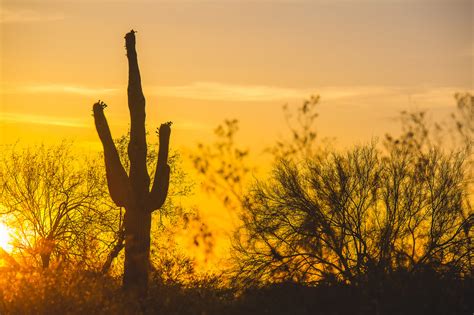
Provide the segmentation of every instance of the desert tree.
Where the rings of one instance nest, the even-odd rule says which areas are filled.
[[[146,160],[147,156],[147,147],[145,125],[145,99],[143,94],[135,44],[135,34],[133,30],[125,35],[125,39],[129,69],[128,82],[128,102],[131,120],[130,129],[130,140],[128,146],[128,157],[130,162],[128,175],[121,162],[104,114],[105,103],[99,101],[93,105],[93,110],[96,128],[103,146],[107,180],[110,196],[117,206],[125,208],[123,224],[124,228],[125,254],[123,284],[124,289],[140,297],[147,295],[150,248],[150,236],[152,212],[162,207],[166,199],[169,185],[170,168],[167,163],[168,158],[170,131],[170,123],[162,124],[159,129],[159,148],[154,180],[150,190],[150,177],[148,173]]]
[[[22,148],[12,146],[3,150],[1,157],[0,176],[2,187],[1,201],[2,215],[10,226],[15,230],[15,253],[27,260],[37,261],[45,268],[49,267],[52,258],[64,263],[87,263],[92,251],[96,252],[100,242],[101,231],[97,229],[99,223],[107,224],[111,218],[108,214],[110,209],[106,201],[106,192],[100,172],[94,159],[88,159],[73,152],[71,143],[63,142],[61,144],[49,146],[44,145]]]
[[[275,165],[271,179],[267,181],[257,181],[246,201],[243,225],[234,239],[234,255],[239,264],[235,269],[236,280],[246,284],[286,281],[290,280],[302,283],[312,283],[327,279],[337,279],[344,282],[355,284],[370,280],[373,275],[377,280],[400,269],[413,272],[430,265],[439,272],[455,273],[462,276],[471,273],[468,262],[471,251],[469,243],[470,234],[462,232],[471,229],[473,216],[462,216],[466,192],[463,185],[465,178],[465,156],[461,153],[444,154],[435,149],[417,158],[405,151],[395,150],[384,156],[372,145],[307,160],[304,165],[282,160]]]
[[[425,110],[408,112],[403,110],[400,114],[401,126],[402,131],[397,137],[387,134],[385,138],[385,148],[389,151],[393,151],[402,150],[415,158],[419,158],[434,148],[451,151],[464,151],[465,158],[464,167],[465,174],[464,191],[468,196],[463,199],[464,205],[462,208],[461,214],[466,220],[473,215],[472,198],[474,178],[474,162],[472,153],[474,137],[474,96],[469,93],[457,93],[453,96],[456,102],[456,106],[449,116],[449,119],[440,121],[432,121],[429,117],[429,111]],[[464,232],[471,248],[470,228],[465,228]],[[469,257],[469,265],[472,266],[472,254]]]

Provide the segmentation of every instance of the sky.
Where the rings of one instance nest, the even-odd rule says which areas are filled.
[[[442,116],[455,107],[453,93],[473,90],[473,1],[451,0],[382,0],[246,1],[228,0],[218,1],[44,0],[2,0],[0,15],[1,44],[0,93],[0,142],[46,142],[68,137],[85,146],[99,147],[91,115],[91,105],[100,98],[108,104],[107,114],[114,136],[124,134],[128,127],[128,109],[126,105],[127,67],[123,35],[131,29],[137,30],[137,46],[145,96],[147,100],[148,129],[156,128],[163,121],[174,121],[173,137],[175,147],[186,147],[211,135],[213,128],[226,118],[238,118],[241,123],[242,142],[257,147],[285,133],[282,105],[297,106],[312,94],[321,95],[319,130],[322,135],[336,137],[344,144],[368,140],[398,128],[397,113],[402,109],[428,108]]]
[[[132,28],[137,31],[137,49],[147,107],[147,126],[150,131],[167,121],[173,121],[172,147],[185,150],[196,147],[197,142],[212,142],[212,130],[225,119],[236,118],[240,120],[239,143],[259,153],[286,132],[282,106],[298,107],[309,95],[320,95],[318,127],[321,136],[337,138],[341,146],[370,141],[375,137],[383,137],[386,132],[396,133],[400,126],[396,118],[401,110],[429,109],[433,119],[446,118],[455,107],[454,92],[473,92],[474,54],[473,25],[473,2],[469,0],[307,0],[223,0],[219,1],[73,0],[0,0],[0,144],[19,143],[53,143],[68,138],[87,150],[100,150],[100,143],[93,124],[92,104],[99,99],[109,104],[106,113],[114,137],[126,134],[129,122],[126,100],[127,66],[123,36]],[[228,213],[214,214],[215,223],[226,219]]]

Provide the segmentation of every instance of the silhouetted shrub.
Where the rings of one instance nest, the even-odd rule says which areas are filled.
[[[413,273],[429,265],[436,273],[456,278],[462,278],[471,274],[471,230],[474,217],[467,206],[468,193],[465,189],[465,156],[462,152],[447,154],[435,149],[425,153],[414,154],[409,150],[395,148],[385,156],[373,146],[357,147],[345,153],[336,153],[307,160],[298,164],[285,160],[278,162],[269,181],[258,181],[246,200],[242,228],[236,236],[235,257],[239,264],[235,271],[235,280],[243,285],[294,281],[300,283],[312,284],[331,277],[338,281],[354,285],[369,284],[383,281],[397,271]]]

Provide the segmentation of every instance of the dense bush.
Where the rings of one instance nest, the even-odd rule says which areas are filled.
[[[63,271],[48,269],[39,271],[1,271],[0,280],[0,314],[143,314],[152,314],[156,313],[171,314],[188,314],[219,313],[219,308],[224,305],[223,298],[227,291],[214,289],[212,281],[203,280],[199,282],[195,282],[192,287],[170,282],[164,283],[160,281],[160,277],[152,277],[149,294],[147,298],[141,301],[128,297],[121,287],[120,279],[98,273],[79,271]]]
[[[187,286],[170,282],[163,283],[160,278],[153,274],[148,297],[144,301],[138,301],[127,297],[120,287],[120,280],[104,275],[80,271],[72,272],[53,271],[49,269],[40,271],[0,271],[0,314],[171,314],[231,314],[430,314],[470,314],[474,308],[474,304],[471,298],[474,294],[473,279],[460,280],[441,277],[430,269],[419,270],[416,274],[398,273],[373,287],[363,287],[328,281],[312,287],[290,282],[275,284],[257,288],[249,288],[244,291],[218,288],[219,278],[195,281]]]
[[[368,146],[305,160],[299,164],[286,160],[280,160],[274,169],[273,176],[268,182],[258,181],[244,205],[243,226],[236,239],[236,279],[245,285],[253,282],[268,283],[287,281],[310,284],[329,277],[354,285],[370,283],[399,271],[413,273],[428,265],[439,273],[461,278],[471,274],[472,262],[471,230],[474,217],[468,206],[469,196],[466,190],[465,157],[462,153],[445,154],[435,149],[423,154],[396,148],[385,155],[373,146]]]

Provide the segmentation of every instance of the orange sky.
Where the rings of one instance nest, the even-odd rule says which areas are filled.
[[[454,106],[453,92],[473,90],[472,2],[456,0],[442,1],[397,0],[231,1],[215,1],[41,0],[2,0],[0,20],[1,38],[0,143],[10,143],[20,138],[24,141],[55,141],[63,137],[72,137],[86,146],[98,144],[91,118],[91,104],[99,98],[110,104],[107,113],[115,135],[124,134],[128,123],[125,88],[127,79],[123,34],[131,28],[138,30],[138,51],[148,109],[148,127],[153,128],[163,121],[174,120],[174,144],[178,147],[192,145],[196,140],[205,138],[222,119],[235,117],[241,120],[243,139],[251,145],[272,140],[283,131],[281,105],[288,103],[296,106],[311,94],[321,94],[320,123],[322,135],[338,137],[342,143],[368,140],[398,126],[392,119],[403,108],[432,108],[434,112],[445,113]]]
[[[403,109],[429,108],[435,117],[442,117],[455,107],[453,93],[473,91],[473,9],[471,0],[307,0],[223,0],[219,1],[85,0],[2,0],[0,7],[0,144],[11,143],[56,142],[64,138],[74,139],[77,145],[95,151],[100,147],[91,116],[91,105],[100,98],[109,105],[106,112],[114,137],[126,133],[129,118],[126,102],[127,67],[123,35],[132,28],[137,30],[137,46],[147,107],[147,125],[152,130],[165,121],[173,121],[172,147],[192,149],[197,141],[211,140],[212,131],[224,118],[238,118],[241,122],[240,142],[258,152],[263,146],[271,144],[285,129],[281,106],[286,103],[297,106],[312,93],[321,95],[319,129],[322,136],[337,137],[341,145],[364,141],[398,130],[397,113]],[[223,220],[227,213],[215,214],[215,221]]]

